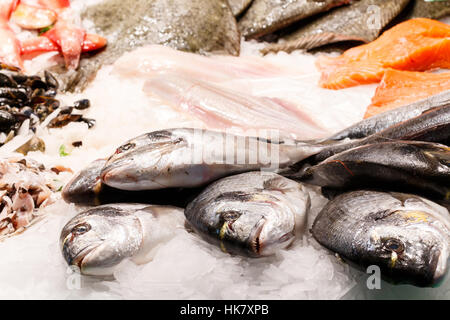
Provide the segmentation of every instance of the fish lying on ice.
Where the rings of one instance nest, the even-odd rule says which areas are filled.
[[[228,0],[231,10],[234,16],[237,17],[249,7],[253,0]]]
[[[184,128],[156,131],[144,134],[128,141],[121,146],[117,150],[109,159],[101,173],[102,182],[114,188],[126,190],[149,190],[179,187],[199,187],[222,177],[234,174],[262,169],[273,170],[284,168],[321,150],[324,146],[318,146],[308,143],[291,141],[287,142],[280,141],[274,136],[264,138],[241,136],[208,130]]]
[[[103,65],[112,63],[125,52],[132,50],[147,44],[162,44],[179,50],[204,53],[209,52],[218,52],[239,55],[240,45],[240,39],[236,21],[226,0],[193,0],[189,1],[179,0],[155,0],[149,1],[127,0],[107,0],[87,8],[82,14],[82,18],[93,23],[97,32],[108,38],[108,45],[105,50],[82,60],[77,71],[68,73],[58,67],[52,69],[58,74],[63,89],[67,91],[82,91],[95,76],[98,69]]]
[[[436,73],[431,73],[404,71],[389,69],[385,73],[376,91],[371,104],[363,117],[367,118],[387,110],[393,109],[408,103],[437,94],[446,90],[450,91],[450,72]]]
[[[369,42],[375,40],[379,35],[382,29],[398,15],[410,0],[361,0],[355,1],[350,5],[335,9],[289,34],[283,37],[284,42],[280,42],[276,44],[271,44],[261,50],[263,54],[281,51],[291,52],[295,50],[302,49],[308,50],[328,44],[345,41],[356,41]]]
[[[320,56],[315,63],[321,72],[320,86],[329,89],[340,89],[364,84],[380,82],[386,70],[390,69],[416,71],[424,71],[439,68],[450,68],[450,40],[450,25],[438,21],[424,18],[416,18],[401,23],[384,32],[380,37],[371,43],[352,48],[344,52],[341,56],[335,57]]]
[[[310,206],[309,195],[302,185],[273,173],[249,172],[225,178],[215,182],[206,188],[185,210],[186,219],[196,232],[207,241],[218,245],[225,252],[253,257],[267,256],[274,254],[279,250],[288,247],[293,241],[295,236],[299,236],[303,233],[306,222],[306,216]]]
[[[157,205],[171,205],[179,207],[184,207],[198,195],[202,191],[197,188],[168,188],[155,190],[135,191],[130,191],[117,189],[104,184],[101,180],[101,172],[107,163],[107,159],[99,159],[94,161],[82,170],[74,175],[70,181],[65,185],[62,191],[62,196],[65,201],[69,203],[74,203],[80,205],[99,205],[113,203],[123,203],[127,202],[140,203],[145,203]],[[176,193],[176,197],[172,196]]]
[[[338,196],[327,204],[316,218],[311,230],[315,239],[324,246],[340,255],[344,259],[354,263],[365,269],[372,264],[381,268],[381,276],[396,283],[406,283],[418,286],[431,286],[439,283],[447,271],[449,254],[450,234],[450,215],[448,210],[426,199],[417,196],[400,193],[390,193],[367,191],[355,191]]]
[[[239,21],[239,27],[243,36],[247,39],[258,38],[262,36],[273,32],[283,28],[295,22],[300,20],[348,3],[351,0],[324,0],[320,1],[300,0],[294,0],[285,2],[278,0],[254,0],[253,4]]]
[[[411,141],[394,141],[366,145],[351,149],[335,155],[314,166],[309,167],[292,177],[287,176],[296,180],[327,188],[328,193],[330,189],[342,191],[344,190],[373,189],[408,192],[444,200],[450,196],[450,148],[440,144]]]
[[[286,101],[265,97],[258,97],[213,85],[201,81],[168,74],[146,80],[143,90],[150,95],[155,96],[167,102],[178,111],[185,112],[199,119],[209,128],[220,130],[235,128],[259,130],[278,130],[281,137],[285,137],[304,140],[309,140],[327,135],[328,131],[321,127],[305,112],[298,106]]]
[[[146,263],[151,260],[157,246],[168,241],[174,237],[178,229],[184,228],[183,210],[177,207],[136,204],[115,204],[95,207],[78,214],[65,225],[60,236],[60,244],[63,255],[67,263],[80,269],[81,274],[96,276],[111,276],[118,265],[125,259],[130,259],[138,264]]]
[[[450,104],[430,109],[417,116],[398,123],[362,139],[340,141],[340,143],[330,144],[320,152],[312,156],[312,162],[315,163],[322,161],[335,154],[360,146],[370,144],[395,140],[411,140],[433,142],[449,145],[450,139]],[[328,142],[321,142],[326,146]]]
[[[425,111],[435,107],[439,107],[447,105],[450,105],[450,90],[447,90],[428,97],[399,107],[370,117],[359,122],[327,138],[326,140],[342,140],[347,138],[352,139],[363,138],[386,129],[391,126],[398,123],[412,118],[418,116]]]

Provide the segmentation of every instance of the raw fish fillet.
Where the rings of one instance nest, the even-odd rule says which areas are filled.
[[[241,130],[278,130],[281,137],[306,140],[324,136],[328,132],[319,126],[313,119],[294,104],[274,98],[262,97],[257,97],[217,86],[200,81],[169,74],[148,79],[144,86],[144,91],[150,95],[155,96],[167,102],[176,109],[187,113],[201,120],[209,128],[213,128],[217,130],[223,130],[237,128]]]
[[[214,55],[210,56],[205,56],[181,51],[159,45],[150,45],[135,50],[121,57],[114,65],[114,71],[120,75],[128,77],[139,76],[153,76],[160,73],[169,72],[186,75],[190,77],[208,82],[219,82],[232,80],[238,78],[247,78],[251,79],[265,77],[288,76],[297,76],[304,73],[304,67],[300,66],[273,64],[266,59],[255,56],[246,56],[238,57]]]
[[[372,103],[368,108],[364,117],[367,118],[375,115],[422,99],[450,89],[450,72],[438,73],[432,73],[401,71],[388,69],[385,73],[383,78],[380,84],[376,90],[375,95],[372,99]]]
[[[339,89],[364,84],[379,82],[382,78],[386,70],[390,68],[399,70],[422,71],[438,68],[450,68],[450,26],[439,21],[423,18],[419,18],[406,21],[397,25],[384,33],[376,40],[368,44],[359,46],[348,50],[338,57],[321,57],[317,60],[316,65],[322,74],[319,82],[320,86],[330,89]]]

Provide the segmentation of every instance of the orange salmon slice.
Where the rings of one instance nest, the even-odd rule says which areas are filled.
[[[450,25],[435,20],[423,18],[418,18],[403,22],[386,31],[376,40],[370,43],[352,48],[344,52],[341,56],[335,57],[320,56],[317,60],[316,65],[321,73],[320,86],[329,89],[340,89],[359,85],[380,82],[387,69],[415,71],[423,71],[441,68],[450,68]]]
[[[367,109],[364,118],[367,118],[375,115],[428,97],[450,89],[450,72],[438,73],[413,72],[409,71],[401,71],[389,69],[385,72],[380,84],[377,88],[371,104]]]

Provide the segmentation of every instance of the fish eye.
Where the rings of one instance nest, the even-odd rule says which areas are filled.
[[[76,235],[80,235],[85,233],[89,231],[91,228],[91,226],[90,225],[86,223],[83,223],[78,225],[73,228],[72,233]]]
[[[385,248],[391,251],[393,251],[397,253],[400,253],[404,251],[404,245],[401,241],[397,239],[392,238],[387,240],[386,241],[384,245]]]
[[[237,211],[226,211],[221,213],[221,216],[224,221],[233,222],[237,220],[240,217],[241,213]]]
[[[119,153],[123,153],[121,152],[127,151],[135,147],[136,146],[135,143],[128,143],[126,144],[121,146],[117,149],[116,153],[118,154]]]

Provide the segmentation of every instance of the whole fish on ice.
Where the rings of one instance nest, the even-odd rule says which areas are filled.
[[[430,286],[438,284],[447,272],[449,255],[450,235],[450,215],[447,209],[428,200],[414,195],[368,191],[356,191],[341,195],[330,201],[323,209],[316,218],[311,231],[315,239],[322,245],[338,254],[342,258],[356,264],[364,269],[371,265],[378,266],[381,270],[381,276],[396,283],[406,283],[421,286]]]
[[[171,205],[180,207],[184,207],[198,195],[202,191],[197,188],[167,188],[155,190],[131,191],[117,189],[109,186],[102,182],[101,177],[101,173],[107,162],[107,159],[98,159],[89,164],[82,170],[74,175],[70,181],[66,183],[61,193],[64,200],[69,203],[74,203],[80,205],[99,205],[111,203],[122,203],[126,202],[141,203],[145,203],[157,205]],[[176,197],[172,196],[176,193]]]
[[[275,170],[289,166],[323,149],[323,147],[303,142],[281,141],[275,136],[265,138],[241,136],[208,130],[183,128],[157,131],[144,134],[128,141],[121,146],[117,150],[108,160],[101,173],[102,182],[114,188],[128,190],[149,190],[176,187],[199,187],[222,177],[234,174],[262,169]]]
[[[307,212],[310,206],[310,200],[309,195],[302,185],[273,173],[249,172],[225,178],[215,182],[206,188],[185,210],[186,219],[196,232],[207,241],[218,245],[225,252],[253,257],[267,256],[274,254],[279,250],[288,247],[294,240],[295,236],[301,236],[304,231]]]
[[[184,219],[182,209],[174,207],[137,204],[116,204],[95,207],[78,214],[65,225],[60,236],[60,244],[63,256],[69,265],[79,267],[81,274],[96,276],[111,276],[118,265],[125,259],[129,259],[139,264],[145,263],[151,260],[157,246],[166,242],[174,237],[178,229],[183,228]]]
[[[450,148],[444,145],[433,143],[410,141],[391,141],[360,146],[337,154],[314,166],[306,168],[293,176],[288,177],[307,183],[327,188],[328,194],[331,189],[341,192],[345,190],[372,189],[417,193],[439,199],[446,199],[450,194]]]
[[[324,0],[320,1],[302,0],[281,1],[279,0],[254,0],[253,3],[239,22],[239,27],[243,36],[247,39],[257,38],[288,26],[298,21],[342,5],[349,3],[351,0]]]
[[[308,50],[328,44],[345,41],[356,41],[369,42],[375,40],[379,35],[383,28],[397,16],[407,4],[409,0],[362,0],[355,1],[348,6],[337,8],[309,23],[299,28],[293,32],[283,37],[284,42],[269,45],[261,50],[265,54],[272,52],[285,51],[289,52],[300,49]]]

